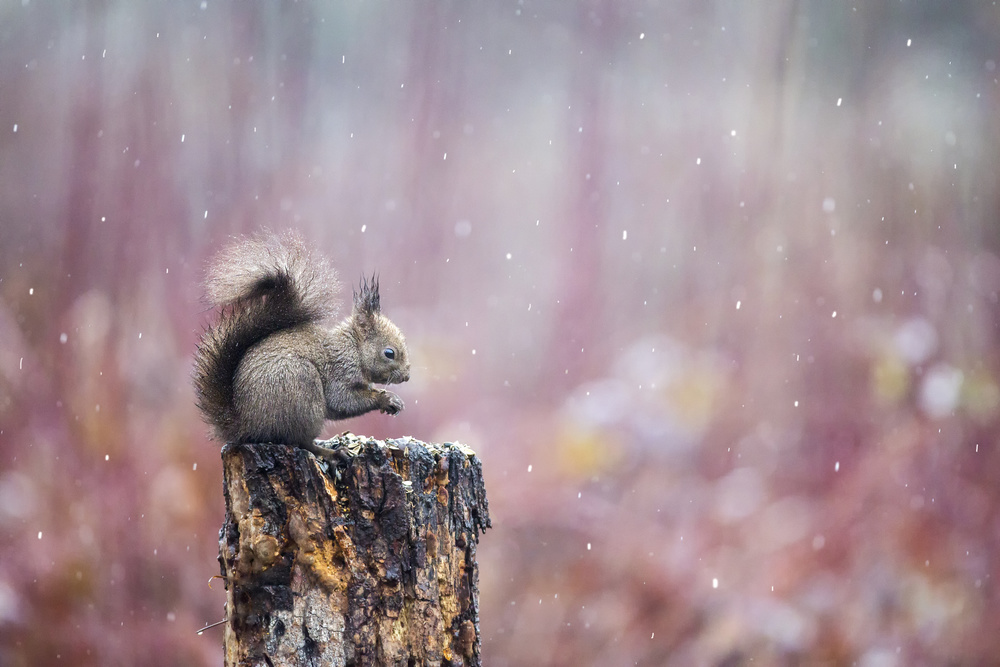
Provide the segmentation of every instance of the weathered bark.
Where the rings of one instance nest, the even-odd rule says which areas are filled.
[[[223,450],[226,519],[220,533],[220,564],[227,587],[224,663],[228,666],[331,665],[480,665],[476,548],[480,532],[490,525],[481,465],[473,451],[460,445],[429,445],[409,438],[382,441],[346,435],[329,442],[344,447],[346,461],[335,469],[303,450],[281,445],[227,445]]]

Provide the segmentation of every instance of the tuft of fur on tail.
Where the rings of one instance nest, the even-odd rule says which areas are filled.
[[[326,261],[310,252],[302,238],[291,232],[280,235],[264,232],[238,241],[220,252],[211,262],[206,283],[206,297],[211,304],[220,308],[219,320],[204,333],[196,351],[194,377],[198,407],[223,441],[231,441],[238,427],[233,398],[233,382],[237,367],[248,349],[273,333],[308,323],[316,323],[334,315],[337,303],[335,296],[339,286],[335,272]]]

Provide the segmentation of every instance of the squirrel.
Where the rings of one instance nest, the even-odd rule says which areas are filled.
[[[331,329],[320,324],[337,311],[338,276],[326,260],[313,254],[297,234],[290,232],[280,236],[265,232],[237,241],[220,252],[210,264],[205,285],[207,300],[220,311],[218,321],[206,330],[197,347],[193,374],[198,406],[219,439],[229,443],[279,443],[299,447],[332,461],[334,452],[313,443],[327,420],[340,420],[377,410],[394,416],[405,407],[398,395],[373,385],[407,382],[410,367],[403,333],[381,313],[378,277],[362,278],[349,316]]]

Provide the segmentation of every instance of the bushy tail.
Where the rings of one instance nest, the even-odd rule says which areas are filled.
[[[235,437],[237,422],[233,399],[233,380],[240,361],[251,346],[275,332],[309,322],[317,322],[333,315],[336,309],[336,293],[338,289],[336,274],[326,261],[313,255],[299,235],[289,232],[281,236],[264,233],[240,240],[220,252],[210,265],[206,282],[206,298],[221,310],[218,322],[207,330],[198,345],[195,358],[194,379],[198,405],[206,420],[213,425],[219,438],[227,442]]]

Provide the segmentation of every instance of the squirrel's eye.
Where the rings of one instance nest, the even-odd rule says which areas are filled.
[[[384,349],[383,354],[386,358],[390,360],[394,360],[395,356],[395,352],[393,348],[389,347]]]

